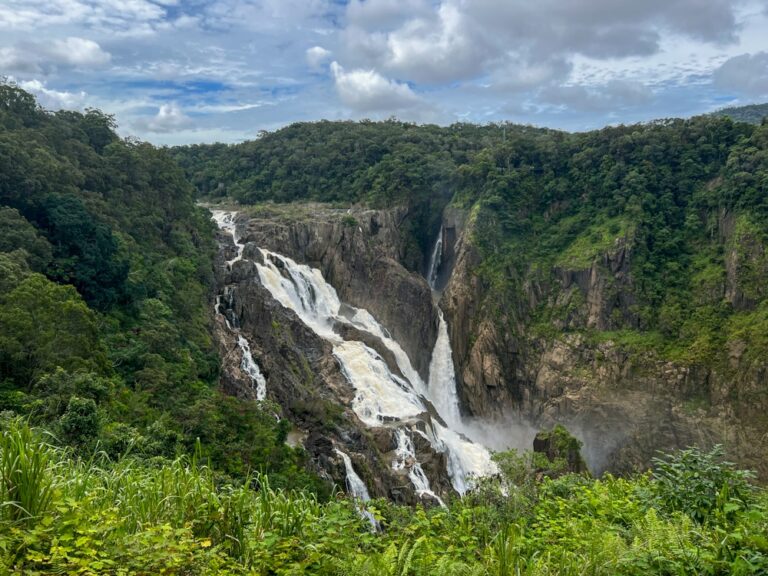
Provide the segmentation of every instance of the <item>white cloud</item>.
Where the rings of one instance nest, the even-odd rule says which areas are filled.
[[[141,27],[146,24],[159,22],[165,17],[166,11],[163,7],[148,0],[14,0],[13,2],[0,4],[0,29],[23,30],[37,30],[49,26],[74,25],[84,25],[89,27],[113,31],[128,31]]]
[[[22,42],[14,46],[0,48],[0,67],[8,71],[29,72],[50,72],[53,68],[62,67],[97,68],[110,63],[111,55],[105,51],[94,41],[77,37],[68,37],[46,43],[38,42]]]
[[[753,54],[744,54],[731,58],[722,64],[713,74],[713,80],[716,85],[723,89],[738,92],[749,97],[768,97],[768,52],[760,52]]]
[[[102,66],[110,62],[111,56],[108,52],[104,51],[97,43],[91,40],[75,37],[70,37],[60,40],[54,40],[48,49],[43,51],[43,55],[47,54],[54,63],[75,66],[91,66],[93,67]]]
[[[39,80],[31,80],[27,81],[19,81],[18,85],[22,88],[36,95],[39,102],[43,107],[53,110],[66,109],[82,109],[85,105],[87,98],[87,94],[83,91],[75,93],[66,91],[61,91],[47,88],[46,83]]]
[[[339,97],[345,105],[359,112],[394,111],[420,106],[424,103],[412,90],[409,86],[384,77],[373,70],[356,69],[348,72],[335,61],[330,65]]]
[[[570,0],[443,0],[424,7],[425,2],[411,1],[422,8],[412,13],[402,9],[399,19],[393,9],[394,0],[354,0],[347,8],[348,27],[345,33],[347,60],[359,67],[371,67],[414,82],[440,84],[484,78],[512,65],[528,70],[518,82],[523,89],[539,74],[550,80],[545,68],[553,69],[552,63],[569,63],[576,56],[605,60],[648,56],[660,52],[663,39],[671,35],[694,39],[699,43],[720,46],[735,42],[742,25],[736,19],[737,8],[751,0],[645,0],[641,2],[617,2],[613,0],[591,0],[583,3]],[[566,71],[567,66],[558,65],[559,71]]]
[[[180,131],[191,127],[193,124],[192,120],[174,103],[170,103],[161,105],[156,115],[152,117],[139,118],[134,122],[134,126],[139,129],[154,133],[168,133]]]
[[[426,19],[413,19],[389,35],[387,45],[388,51],[382,63],[385,67],[407,77],[421,82],[438,83],[447,82],[475,77],[483,71],[483,62],[491,51],[485,35],[481,33],[475,33],[473,22],[455,6],[445,3],[438,10],[436,20]]]
[[[332,52],[320,46],[314,46],[306,50],[306,59],[309,66],[314,70],[319,70],[322,66],[329,58]]]

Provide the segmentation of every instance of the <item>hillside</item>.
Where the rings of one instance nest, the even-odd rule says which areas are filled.
[[[726,108],[714,112],[713,115],[721,117],[728,117],[735,121],[759,125],[763,122],[764,118],[768,116],[768,103],[764,104],[758,104]]]
[[[184,165],[207,167],[190,175],[197,183],[210,167],[184,158],[193,150],[204,157],[215,150],[217,166],[239,166],[238,171],[222,173],[220,191],[234,190],[238,201],[333,200],[338,205],[405,206],[407,213],[400,226],[402,247],[394,256],[407,270],[425,273],[438,235],[447,237],[438,282],[448,326],[462,415],[493,420],[514,412],[524,424],[542,428],[561,421],[579,432],[595,470],[625,471],[647,465],[656,450],[726,442],[731,457],[766,474],[763,458],[766,422],[763,322],[767,296],[760,279],[766,274],[765,129],[732,122],[729,118],[701,117],[685,120],[668,120],[576,134],[511,126],[470,129],[465,141],[454,128],[420,127],[387,123],[299,124],[238,146],[174,149]],[[391,166],[391,157],[405,154],[401,136],[435,143],[416,149],[408,179],[364,179],[370,174],[401,174]],[[318,267],[333,278],[334,271],[299,245],[271,243],[272,234],[259,235],[261,244]],[[307,141],[312,162],[325,168],[322,189],[300,168],[311,161],[296,161]],[[335,141],[345,138],[347,153],[337,158]],[[340,275],[334,287],[345,294],[348,276]],[[393,151],[378,157],[363,152],[377,147]],[[312,216],[295,224],[313,231]],[[354,142],[364,134],[367,139],[355,155]],[[321,243],[320,253],[334,254],[334,248]],[[427,362],[434,341],[427,338]],[[455,154],[458,139],[466,152]],[[288,198],[273,190],[292,190]],[[386,328],[397,330],[394,319]],[[369,302],[367,308],[387,305]]]
[[[167,152],[146,144],[122,140],[114,133],[114,119],[97,111],[51,113],[40,108],[31,95],[6,83],[0,86],[0,365],[0,411],[12,411],[48,428],[61,443],[86,456],[98,448],[114,458],[129,452],[142,457],[172,458],[192,452],[198,439],[203,443],[204,453],[223,472],[238,477],[250,469],[274,470],[277,484],[282,471],[291,471],[285,483],[303,486],[312,482],[302,475],[301,455],[275,442],[282,432],[267,410],[218,392],[219,361],[211,335],[211,292],[214,229],[206,212],[194,205],[193,190]]]

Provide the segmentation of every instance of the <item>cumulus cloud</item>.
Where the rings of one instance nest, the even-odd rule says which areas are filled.
[[[36,95],[39,102],[43,107],[53,110],[66,109],[80,109],[85,106],[87,95],[85,91],[76,92],[62,91],[48,88],[45,82],[38,80],[30,80],[26,81],[19,81],[18,85],[22,88]]]
[[[729,59],[720,66],[713,74],[713,81],[715,85],[723,89],[737,92],[750,97],[768,97],[768,52],[761,52],[753,54],[743,54]]]
[[[423,102],[408,85],[386,78],[373,70],[356,69],[348,72],[335,61],[330,65],[338,94],[343,103],[358,112],[394,111],[421,106]]]
[[[74,66],[99,66],[107,64],[111,60],[111,55],[103,50],[97,43],[91,40],[75,37],[69,37],[62,40],[55,40],[49,45],[48,49],[43,51],[43,54],[48,56],[56,63],[66,64]]]
[[[528,71],[541,70],[543,64],[566,60],[578,55],[600,59],[646,56],[658,53],[663,33],[671,33],[716,45],[734,42],[739,27],[735,14],[735,0],[646,0],[642,2],[616,2],[612,0],[595,0],[577,3],[569,0],[476,0],[469,2],[458,0],[442,0],[425,12],[424,6],[413,15],[401,10],[399,18],[386,10],[392,3],[388,0],[356,1],[348,4],[347,15],[349,25],[345,35],[349,59],[359,66],[371,66],[415,82],[440,83],[480,78],[517,60]],[[373,18],[361,17],[366,11],[390,14],[381,25]]]
[[[474,77],[482,70],[482,62],[493,52],[484,33],[477,34],[472,21],[468,19],[466,14],[456,7],[446,3],[440,6],[434,19],[417,19],[411,20],[389,35],[387,45],[388,52],[385,57],[385,67],[405,76],[424,82],[435,83],[447,82]]]
[[[320,46],[314,46],[306,50],[306,59],[309,66],[314,70],[319,70],[322,66],[331,56],[331,51],[328,50]]]
[[[170,103],[161,105],[156,115],[148,118],[140,118],[134,122],[134,127],[148,132],[157,133],[170,133],[190,128],[193,124],[192,120],[183,112],[179,106],[174,103]]]
[[[0,48],[0,68],[10,71],[27,72],[47,72],[57,67],[70,67],[93,68],[101,67],[109,63],[111,59],[111,55],[100,47],[98,43],[91,40],[77,37],[69,37],[46,43],[32,42],[22,42],[14,46]]]

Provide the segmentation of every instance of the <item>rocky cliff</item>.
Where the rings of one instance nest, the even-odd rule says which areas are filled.
[[[500,294],[482,270],[484,260],[474,241],[476,222],[464,211],[449,207],[442,216],[442,255],[435,282],[448,326],[462,413],[469,420],[482,420],[496,437],[493,447],[527,447],[533,430],[564,424],[584,442],[583,452],[593,472],[621,472],[647,467],[658,452],[695,445],[724,444],[730,457],[766,476],[768,368],[764,359],[754,357],[746,340],[730,340],[726,361],[705,364],[669,355],[626,339],[622,327],[640,328],[632,275],[633,241],[631,234],[618,235],[609,248],[580,266],[560,262],[549,269],[504,270],[505,283],[516,288]],[[412,502],[417,498],[405,473],[392,470],[397,441],[391,429],[366,427],[350,408],[355,392],[340,369],[329,343],[312,332],[292,312],[279,305],[259,283],[254,265],[262,256],[257,247],[272,250],[319,269],[345,303],[369,310],[402,345],[425,382],[437,331],[437,313],[430,288],[406,258],[408,210],[341,210],[316,205],[259,207],[239,217],[238,228],[246,259],[228,266],[235,249],[222,235],[218,272],[221,308],[216,332],[224,362],[222,385],[235,395],[253,395],[252,383],[242,368],[242,352],[224,318],[244,332],[268,381],[268,396],[298,428],[318,470],[343,484],[344,471],[333,447],[345,449],[373,494]],[[726,299],[735,308],[750,309],[761,296],[762,285],[754,281],[765,262],[765,249],[738,218],[722,214],[718,226],[726,251],[722,279],[701,287],[702,298]],[[415,449],[434,490],[441,495],[450,492],[445,455],[434,451],[419,433],[414,435]],[[347,324],[338,328],[341,333],[365,342],[386,361],[393,373],[401,375],[389,349]]]
[[[658,452],[698,445],[724,444],[729,457],[768,478],[768,464],[763,457],[768,451],[768,362],[749,355],[747,342],[738,339],[728,342],[727,361],[696,362],[686,358],[674,359],[650,347],[622,340],[621,326],[637,327],[631,270],[632,238],[617,236],[611,249],[597,256],[585,267],[554,266],[549,270],[506,271],[508,283],[517,287],[514,297],[502,299],[478,271],[483,261],[473,241],[473,220],[463,217],[467,225],[455,235],[455,261],[440,302],[448,320],[460,392],[465,413],[485,419],[513,414],[537,428],[547,428],[558,422],[565,425],[585,442],[584,452],[593,471],[621,472],[646,467]],[[713,286],[702,285],[701,290],[713,292],[707,297],[728,300],[736,310],[753,308],[763,284],[754,280],[764,278],[766,257],[761,243],[732,215],[722,214],[718,222],[723,244],[727,248],[724,277]],[[443,226],[455,229],[457,217],[447,212]]]
[[[215,336],[222,360],[221,386],[229,393],[246,398],[256,398],[252,379],[244,366],[244,351],[238,340],[243,335],[267,384],[267,401],[272,402],[277,417],[286,418],[296,427],[289,439],[306,449],[317,473],[344,487],[346,471],[336,448],[345,451],[373,497],[382,496],[400,502],[431,501],[429,495],[418,495],[409,476],[410,461],[400,470],[393,469],[393,461],[400,458],[395,428],[366,426],[351,408],[356,393],[343,372],[329,341],[319,336],[294,313],[275,300],[259,279],[256,263],[263,263],[262,247],[322,270],[343,301],[378,314],[386,328],[410,349],[411,357],[423,359],[419,369],[426,371],[430,355],[422,353],[434,345],[436,316],[428,286],[420,276],[410,272],[397,261],[399,242],[398,227],[405,215],[401,210],[349,212],[317,207],[298,217],[289,206],[282,211],[237,216],[237,239],[245,245],[242,259],[235,258],[237,251],[231,235],[221,231],[218,236],[220,249],[216,262],[216,303]],[[414,454],[436,494],[446,495],[452,491],[444,454],[436,452],[419,434],[413,434]],[[394,373],[399,371],[390,351],[370,335],[346,323],[337,329],[346,338],[360,339],[378,352]]]
[[[409,215],[406,208],[383,210],[342,210],[316,204],[260,207],[252,213],[243,231],[243,241],[289,256],[296,261],[319,269],[327,281],[334,286],[343,302],[369,311],[384,325],[410,356],[422,378],[427,379],[430,355],[437,335],[437,312],[432,303],[430,288],[421,276],[410,271],[406,267],[415,268],[415,263],[406,261],[408,235],[403,231]]]

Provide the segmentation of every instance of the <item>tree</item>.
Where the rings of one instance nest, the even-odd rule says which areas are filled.
[[[60,366],[71,371],[84,369],[100,373],[107,372],[106,357],[98,335],[96,316],[88,307],[73,287],[57,285],[39,274],[33,274],[24,280],[0,302],[0,380],[8,376],[21,385],[31,386],[38,377]]]

